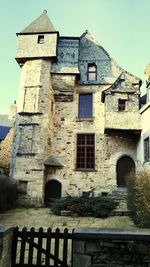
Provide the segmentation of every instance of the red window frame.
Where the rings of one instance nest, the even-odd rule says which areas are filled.
[[[77,134],[77,154],[76,169],[83,170],[94,170],[95,166],[95,135],[93,134]]]

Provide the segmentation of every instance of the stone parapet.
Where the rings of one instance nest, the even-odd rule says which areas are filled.
[[[134,231],[126,229],[112,229],[90,228],[80,228],[74,230],[73,237],[73,267],[79,267],[77,266],[88,267],[93,267],[100,266],[98,267],[113,266],[126,266],[131,267],[136,266],[140,267],[145,266],[150,266],[150,232],[144,231]]]

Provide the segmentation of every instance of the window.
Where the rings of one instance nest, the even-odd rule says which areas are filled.
[[[18,181],[17,188],[19,194],[27,194],[27,183],[29,182],[25,181],[20,181],[22,180]]]
[[[90,81],[95,81],[97,78],[97,67],[95,63],[89,63],[88,66],[87,75],[87,79]]]
[[[77,137],[77,161],[76,168],[79,169],[87,170],[91,170],[95,168],[95,138],[94,134],[78,134]]]
[[[44,42],[44,35],[39,35],[38,38],[38,42],[39,44],[43,44]]]
[[[79,94],[79,108],[78,117],[81,118],[92,118],[92,94]]]
[[[119,99],[118,102],[118,111],[124,111],[125,109],[125,100]]]
[[[144,138],[144,161],[148,161],[150,159],[150,155],[149,144],[149,138],[148,136],[145,140]]]
[[[19,130],[20,137],[18,151],[19,154],[26,155],[31,155],[35,154],[33,152],[34,147],[33,146],[33,142],[35,131],[35,126],[34,124],[28,125],[20,125],[19,128],[20,132]]]

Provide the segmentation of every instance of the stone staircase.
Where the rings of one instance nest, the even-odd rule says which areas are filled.
[[[110,197],[118,201],[125,202],[126,202],[127,196],[127,189],[124,187],[119,187],[119,188],[115,190],[110,193],[109,194]]]
[[[115,190],[110,193],[109,192],[109,197],[115,200],[119,203],[116,209],[113,211],[111,213],[112,216],[127,216],[131,215],[131,212],[128,210],[127,205],[127,189],[123,187],[121,188],[119,188]]]

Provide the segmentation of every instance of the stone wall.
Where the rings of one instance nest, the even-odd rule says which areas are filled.
[[[16,57],[18,61],[18,59],[27,58],[31,58],[48,57],[52,57],[56,56],[57,38],[57,33],[46,33],[44,37],[44,43],[41,44],[37,42],[38,38],[38,34],[29,34],[23,35],[25,34],[19,35],[18,36],[18,44]]]
[[[14,128],[15,127],[11,128],[9,132],[5,138],[0,144],[0,167],[4,169],[5,174],[8,173],[10,163],[12,148],[14,132]]]
[[[150,267],[150,232],[125,230],[121,229],[108,229],[80,228],[74,230],[73,237],[73,267],[80,267],[78,266],[87,267],[109,267],[107,266],[116,267],[126,266],[131,267],[135,266],[138,267]]]
[[[96,195],[116,189],[117,184],[116,177],[116,165],[119,158],[124,155],[128,155],[136,162],[136,141],[131,138],[120,137],[116,135],[114,136],[109,136],[104,134],[105,116],[105,104],[101,102],[101,93],[107,86],[90,85],[90,89],[87,85],[82,86],[76,85],[73,96],[73,102],[55,102],[54,125],[51,153],[63,164],[64,168],[54,170],[49,172],[45,180],[58,180],[62,185],[62,196],[64,196],[68,193],[72,195],[81,195],[84,191],[88,191],[94,189]],[[95,134],[95,170],[91,171],[80,171],[76,169],[76,156],[77,134],[80,133],[91,133]],[[78,118],[78,105],[79,93],[88,93],[93,93],[93,118],[89,119],[84,119]]]
[[[141,129],[141,115],[139,111],[139,95],[137,94],[131,94],[115,93],[112,95],[108,95],[106,98],[106,113],[105,126],[106,128],[119,129],[123,129],[128,130],[126,129],[132,130],[130,129],[136,130]],[[121,112],[118,112],[118,98],[127,100],[126,103],[125,111]]]
[[[139,162],[139,169],[142,170],[150,171],[150,158],[146,160],[144,158],[144,141],[146,138],[150,138],[150,134],[149,123],[148,123],[150,115],[150,103],[148,103],[142,107],[140,111],[141,115],[142,125],[142,130],[140,138],[137,145],[137,159]]]
[[[53,92],[51,88],[50,72],[51,64],[50,60],[32,60],[26,62],[22,69],[18,103],[18,112],[16,117],[15,138],[13,146],[13,152],[10,171],[10,176],[19,181],[20,185],[19,186],[26,184],[26,195],[20,195],[20,199],[24,199],[26,205],[28,199],[28,205],[43,205],[44,170],[44,161],[50,152],[50,142],[53,126],[53,117],[52,104],[54,101]]]
[[[107,110],[108,106],[113,108],[117,108],[117,104],[116,97],[110,97],[108,105],[101,101],[102,92],[110,87],[116,80],[124,70],[112,59],[104,48],[96,42],[89,32],[85,32],[80,38],[66,37],[58,37],[57,33],[45,34],[43,44],[38,43],[38,34],[18,34],[17,62],[21,64],[21,79],[19,92],[14,141],[10,172],[10,176],[19,181],[19,186],[25,194],[19,197],[25,201],[29,200],[29,204],[43,204],[45,183],[51,180],[58,180],[62,186],[62,197],[68,194],[75,195],[81,195],[85,191],[94,190],[96,195],[114,190],[117,186],[116,175],[116,165],[119,158],[124,155],[129,156],[133,159],[136,166],[136,143],[131,135],[127,137],[121,136],[117,133],[112,136],[108,136],[105,131],[107,121],[112,128],[111,123],[115,124],[118,129],[137,129],[138,113],[138,93],[133,91],[128,104],[128,112],[120,114],[114,110]],[[77,169],[77,134],[94,134],[95,138],[95,168],[90,171]],[[79,111],[79,94],[88,94],[92,94],[92,118],[80,118],[78,113]],[[97,67],[97,76],[95,80],[89,80],[87,76],[87,68],[89,63],[94,63]],[[131,74],[126,72],[127,78],[131,84],[139,84],[139,79]],[[45,166],[45,162],[51,155],[62,167],[49,164]]]
[[[11,254],[12,244],[13,232],[13,228],[0,227],[0,267],[10,267],[11,265]]]

